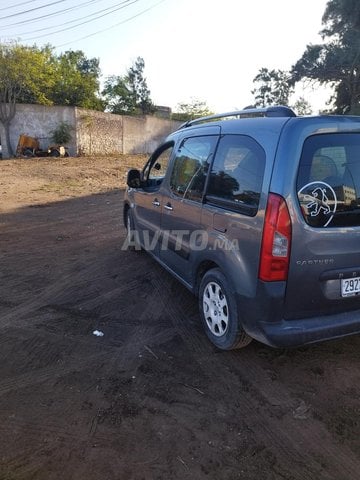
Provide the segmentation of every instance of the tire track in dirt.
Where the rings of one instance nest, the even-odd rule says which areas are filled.
[[[74,290],[78,291],[82,291],[85,285],[89,284],[89,279],[96,280],[104,275],[102,264],[94,264],[88,266],[77,273],[71,272],[63,275],[44,289],[39,295],[33,296],[28,300],[15,307],[9,312],[4,314],[1,319],[0,330],[12,326],[20,327],[28,324],[28,318],[29,312],[34,312],[49,304],[54,304],[58,299],[62,300],[68,297],[74,299]]]
[[[267,402],[266,410],[255,416],[248,411],[250,428],[259,429],[259,420],[262,425],[267,425],[269,439],[280,447],[283,452],[281,463],[285,457],[296,452],[299,464],[304,463],[304,455],[306,459],[306,466],[302,467],[309,470],[310,479],[316,471],[318,479],[327,478],[335,480],[359,479],[359,459],[347,446],[339,444],[336,440],[321,422],[311,417],[300,419],[294,418],[294,409],[300,402],[289,395],[287,389],[278,381],[271,380],[261,364],[252,356],[237,352],[233,352],[218,359],[223,368],[230,367],[232,371],[228,373],[230,382],[235,382],[238,377],[246,380],[245,388],[249,388],[249,392],[251,396]],[[275,406],[281,409],[280,415],[271,407]],[[310,472],[313,467],[315,469],[314,473]]]
[[[20,436],[22,431],[26,430],[28,436],[32,437],[34,441],[38,440],[39,436],[45,438],[48,445],[59,441],[83,441],[92,442],[93,437],[89,427],[89,423],[85,423],[75,428],[72,424],[64,425],[59,422],[39,419],[37,422],[15,417],[8,421],[1,430],[3,435],[8,434],[9,437],[19,434]],[[111,439],[105,434],[97,432],[96,439],[98,442],[111,443]],[[34,452],[33,445],[28,445],[27,447],[29,451]],[[18,452],[16,458],[20,457],[24,452]]]
[[[147,348],[150,343],[153,348],[153,345],[164,343],[172,339],[174,335],[173,330],[169,328],[159,332],[154,332],[154,328],[143,323],[133,328],[131,335],[127,340],[125,345],[121,348],[117,349],[109,360],[105,372],[108,377],[111,373],[120,370],[118,368],[125,369],[135,375],[138,367],[142,361],[139,355],[143,355],[146,352],[148,352]]]
[[[46,446],[44,445],[36,448],[32,445],[24,447],[14,456],[6,459],[6,464],[3,464],[0,460],[0,474],[0,478],[5,480],[14,478],[14,475],[17,475],[20,470],[21,472],[19,478],[36,478],[38,471],[39,467],[39,463],[37,462],[34,464],[29,464],[29,459],[32,456],[41,456],[46,450]]]
[[[49,381],[49,380],[53,381],[70,373],[73,372],[86,369],[94,362],[100,363],[108,359],[109,353],[105,351],[105,353],[96,354],[91,356],[86,356],[85,358],[77,359],[67,364],[61,363],[55,366],[51,366],[43,368],[39,368],[23,374],[21,374],[0,380],[0,396],[15,389],[18,390]]]
[[[30,422],[24,422],[21,427],[25,430],[29,441],[17,446],[16,453],[11,453],[7,456],[5,464],[0,460],[0,478],[6,480],[15,478],[24,479],[35,478],[47,479],[82,478],[94,478],[81,457],[78,452],[85,452],[94,450],[98,452],[99,446],[103,452],[113,448],[113,440],[105,436],[97,435],[96,445],[92,436],[85,430],[76,434],[71,432],[72,428],[71,426],[64,430],[55,425],[53,426],[44,425],[45,430],[38,425],[35,425]],[[80,465],[87,473],[83,476],[77,476],[76,471]],[[54,470],[54,463],[58,463],[62,466],[58,470]],[[39,437],[43,439],[39,445],[35,446],[40,438]],[[76,449],[72,449],[70,445],[76,445]],[[74,453],[75,459],[72,458]]]
[[[186,296],[183,292],[183,287],[179,286],[180,294],[173,300],[168,281],[161,276],[156,276],[152,280],[159,293],[159,298],[166,306],[170,318],[174,326],[191,352],[194,359],[202,370],[205,363],[206,372],[222,372],[216,378],[219,390],[226,391],[228,387],[243,383],[245,388],[239,394],[239,399],[246,423],[261,441],[271,445],[278,461],[296,480],[358,480],[359,476],[360,464],[359,460],[349,448],[336,442],[324,425],[319,421],[313,418],[303,421],[292,418],[291,413],[283,414],[280,418],[272,412],[272,406],[281,407],[282,412],[291,412],[296,403],[296,399],[292,398],[280,382],[273,381],[255,356],[242,351],[213,355],[209,351],[198,337],[197,333],[186,326],[182,311],[183,307],[182,300]],[[267,408],[255,408],[264,403]],[[295,462],[300,468],[293,468]],[[164,293],[169,296],[167,300]]]
[[[164,309],[170,317],[173,325],[177,333],[179,333],[187,345],[189,345],[191,351],[203,354],[209,353],[209,348],[212,349],[208,342],[189,326],[189,318],[184,318],[184,311],[188,310],[192,310],[193,303],[196,302],[195,297],[182,286],[178,284],[177,280],[171,278],[169,274],[166,272],[162,275],[153,275],[152,279],[152,283],[157,291],[156,301],[162,303]],[[174,300],[171,288],[175,284],[176,293],[176,297]]]

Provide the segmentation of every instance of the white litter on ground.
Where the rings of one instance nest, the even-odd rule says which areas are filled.
[[[94,332],[93,330],[93,335],[100,337],[103,337],[104,335],[104,333],[102,331],[96,330]]]

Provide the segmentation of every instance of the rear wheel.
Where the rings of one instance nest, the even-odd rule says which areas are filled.
[[[203,277],[200,285],[199,298],[199,304],[200,312],[204,328],[209,339],[220,349],[228,350],[247,346],[252,340],[241,327],[239,320],[238,311],[234,295],[228,281],[220,269],[211,269]]]

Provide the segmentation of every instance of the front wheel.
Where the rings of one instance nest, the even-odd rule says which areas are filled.
[[[228,350],[247,346],[252,340],[240,326],[237,306],[233,292],[227,279],[221,271],[222,270],[216,268],[208,271],[201,280],[199,294],[199,305],[200,313],[205,331],[211,342],[221,349]]]
[[[126,226],[127,233],[126,238],[124,246],[125,245],[126,249],[131,250],[141,250],[141,247],[139,242],[138,235],[137,231],[134,229],[132,216],[131,213],[130,208],[127,208],[126,215],[125,214]]]

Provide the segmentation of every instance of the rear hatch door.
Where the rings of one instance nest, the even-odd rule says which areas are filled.
[[[357,129],[349,128],[346,124],[336,128],[317,129],[315,133],[306,137],[302,143],[300,159],[294,179],[292,192],[288,196],[292,218],[292,243],[286,295],[284,317],[288,319],[303,318],[331,314],[360,308],[360,123]]]

